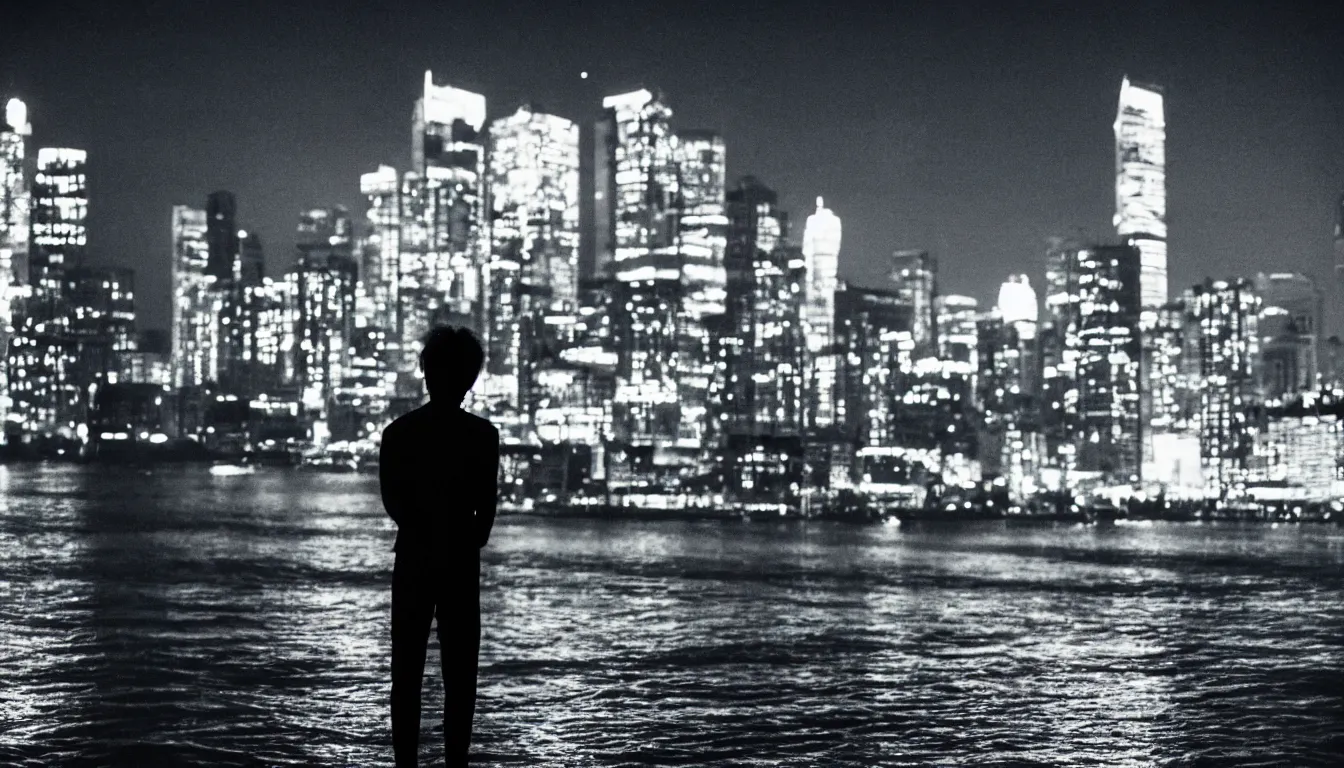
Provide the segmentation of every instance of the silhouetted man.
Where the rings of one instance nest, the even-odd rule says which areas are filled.
[[[480,374],[484,356],[480,342],[466,329],[437,328],[427,336],[420,361],[431,402],[395,420],[383,432],[380,457],[380,488],[385,509],[397,525],[392,594],[392,669],[391,708],[393,743],[397,766],[416,766],[421,707],[421,687],[431,620],[437,615],[444,688],[444,734],[448,766],[466,766],[473,724],[480,631],[479,585],[480,551],[487,542],[496,515],[499,432],[486,420],[461,410],[460,404]]]

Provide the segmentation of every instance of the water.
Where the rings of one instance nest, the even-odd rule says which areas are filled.
[[[484,635],[475,749],[481,764],[540,766],[709,765],[861,766],[936,765],[1337,765],[1344,750],[1344,536],[1340,528],[1154,524],[1110,527],[1010,527],[1003,522],[924,528],[787,523],[608,522],[502,518],[484,558]],[[387,702],[389,595],[393,534],[370,478],[266,471],[251,476],[212,477],[202,468],[127,469],[0,466],[0,765],[391,765]],[[424,761],[439,756],[437,667],[427,669]]]

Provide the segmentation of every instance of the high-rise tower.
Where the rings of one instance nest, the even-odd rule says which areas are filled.
[[[824,428],[836,423],[836,384],[838,372],[838,352],[835,347],[835,294],[838,287],[838,259],[842,238],[841,219],[825,206],[822,198],[818,196],[816,211],[807,218],[804,229],[802,250],[806,269],[804,320],[812,400],[809,410],[812,425]]]
[[[491,249],[488,271],[489,298],[486,322],[487,372],[483,393],[508,435],[527,438],[536,406],[534,373],[546,346],[546,313],[553,311],[572,313],[578,308],[579,130],[574,122],[525,105],[508,117],[495,120],[489,128],[491,143],[487,174],[490,189]]]
[[[1124,241],[1137,247],[1141,255],[1141,299],[1144,308],[1159,308],[1167,302],[1167,224],[1164,96],[1160,86],[1136,84],[1125,77],[1121,87],[1117,116],[1114,126],[1116,162],[1116,211],[1114,222],[1117,233]]]
[[[30,215],[30,198],[25,170],[26,138],[31,131],[24,102],[14,97],[8,101],[3,121],[0,125],[0,444],[5,444],[9,410],[9,343],[14,332],[14,311],[16,303],[22,302],[27,282]]]
[[[488,250],[483,183],[485,168],[484,128],[486,108],[485,96],[436,82],[431,72],[426,70],[422,95],[416,102],[413,120],[412,171],[405,176],[402,192],[404,222],[402,243],[403,272],[420,290],[402,323],[410,322],[404,330],[411,335],[416,349],[440,304],[451,315],[479,328],[482,308],[480,284]]]
[[[216,279],[209,273],[209,251],[207,239],[207,211],[179,205],[172,208],[171,229],[173,261],[171,266],[173,299],[171,327],[171,365],[173,387],[198,387],[217,380],[220,355],[219,318],[222,307],[216,306],[217,292],[211,290]]]

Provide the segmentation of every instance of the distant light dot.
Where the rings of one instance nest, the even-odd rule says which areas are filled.
[[[586,71],[582,71],[579,76],[583,79],[587,79],[588,77],[588,72]]]

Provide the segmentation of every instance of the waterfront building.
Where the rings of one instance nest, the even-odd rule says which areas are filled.
[[[1254,288],[1261,301],[1260,314],[1257,325],[1259,336],[1259,395],[1267,401],[1285,400],[1317,388],[1319,336],[1323,311],[1323,295],[1310,278],[1299,273],[1259,273],[1254,280]]]
[[[614,399],[613,428],[626,462],[646,469],[630,470],[634,482],[651,482],[648,471],[666,478],[654,484],[669,488],[682,475],[692,472],[699,447],[694,441],[682,442],[684,415],[679,404],[682,370],[680,326],[685,295],[680,220],[683,204],[676,137],[670,126],[672,111],[656,93],[643,89],[603,99],[604,113],[595,133],[595,178],[596,276],[610,278],[613,301],[611,340],[618,362],[618,384]]]
[[[1141,255],[1141,301],[1144,308],[1160,307],[1168,302],[1167,269],[1167,223],[1164,95],[1160,86],[1132,82],[1126,76],[1122,81],[1116,120],[1114,124],[1116,163],[1116,211],[1114,219],[1117,234],[1125,242],[1137,247]]]
[[[841,354],[836,345],[835,314],[835,296],[838,286],[838,260],[842,239],[841,219],[825,206],[822,198],[818,196],[816,211],[806,219],[803,238],[805,285],[804,325],[808,357],[809,425],[823,429],[832,428],[837,422],[836,396]]]
[[[299,379],[300,345],[297,335],[299,327],[299,281],[294,271],[277,278],[264,277],[261,285],[252,288],[251,304],[255,309],[257,325],[257,360],[262,369],[268,372],[268,386],[265,391],[273,392],[294,386]]]
[[[979,449],[982,471],[988,476],[999,478],[1012,499],[1021,499],[1033,493],[1044,454],[1041,431],[1038,338],[1038,308],[1036,295],[1025,275],[1011,277],[1001,287],[996,308],[978,320],[977,401],[981,415]]]
[[[802,325],[804,258],[799,248],[787,244],[787,217],[778,207],[778,195],[753,177],[745,177],[727,195],[729,237],[725,262],[728,274],[726,376],[725,430],[730,433],[782,435],[798,435],[803,425],[803,354],[805,339]]]
[[[1047,442],[1047,461],[1059,474],[1047,485],[1072,487],[1081,480],[1108,485],[1135,483],[1140,479],[1143,431],[1140,413],[1140,252],[1136,246],[1083,246],[1063,240],[1053,240],[1048,253],[1046,310],[1048,319],[1042,340],[1044,424]]]
[[[1257,403],[1256,360],[1259,354],[1258,324],[1261,302],[1250,280],[1236,279],[1225,281],[1210,280],[1193,288],[1186,323],[1199,330],[1193,344],[1199,359],[1200,393],[1198,424],[1205,484],[1211,495],[1226,495],[1245,483],[1249,461],[1253,451],[1257,426],[1248,414]]]
[[[80,412],[78,421],[83,424],[98,388],[118,383],[125,358],[136,348],[134,290],[134,273],[130,269],[77,267],[66,272],[63,290],[69,311],[69,343],[71,351],[71,378],[77,384]]]
[[[11,425],[10,364],[10,343],[15,332],[15,311],[21,309],[29,292],[28,279],[29,235],[31,208],[31,199],[26,169],[27,137],[31,132],[25,103],[16,97],[7,101],[3,122],[0,126],[0,445],[7,443]],[[15,417],[22,421],[23,416],[19,414]]]
[[[862,447],[894,447],[891,425],[894,411],[896,373],[902,365],[913,359],[914,343],[911,331],[913,309],[898,291],[887,289],[860,288],[841,282],[835,298],[837,342],[843,353],[837,400],[837,416],[846,442]]]
[[[207,211],[180,205],[173,207],[171,222],[172,252],[171,277],[173,296],[171,323],[173,387],[199,387],[217,381],[220,362],[221,341],[219,320],[223,309],[219,293],[213,289],[217,279],[209,272],[209,253],[207,235]]]
[[[714,417],[716,405],[722,402],[726,374],[717,355],[716,338],[726,310],[727,290],[726,253],[729,225],[726,209],[726,152],[723,137],[710,130],[684,130],[677,133],[676,157],[681,195],[678,228],[682,291],[677,332],[678,376],[678,399],[683,409],[677,444],[699,452],[702,468],[709,466],[720,436],[718,421]]]
[[[977,300],[971,297],[958,295],[937,296],[934,302],[937,333],[937,358],[967,364],[972,372],[978,369],[977,358],[978,353],[977,322],[980,315]]]
[[[894,253],[891,259],[889,276],[902,301],[912,308],[910,331],[916,345],[916,357],[928,356],[936,353],[937,331],[934,299],[938,295],[936,259],[926,251],[916,250],[901,250]]]
[[[401,336],[398,294],[400,265],[401,221],[400,183],[397,172],[392,166],[380,165],[377,171],[361,175],[360,188],[366,204],[360,251],[360,281],[365,302],[360,305],[360,314],[366,318],[370,325],[384,329],[387,334],[385,344],[394,344]]]
[[[1248,484],[1256,498],[1272,500],[1307,500],[1320,501],[1340,498],[1344,491],[1344,475],[1341,471],[1340,459],[1344,456],[1344,401],[1336,390],[1315,390],[1297,394],[1264,408],[1263,430],[1256,435],[1255,444],[1256,471],[1250,473]]]
[[[552,313],[572,313],[577,309],[578,291],[579,137],[577,124],[526,105],[508,117],[494,121],[490,127],[491,145],[488,166],[491,213],[491,249],[488,274],[487,377],[497,398],[489,407],[506,434],[516,439],[531,439],[533,417],[537,406],[532,396],[535,371],[546,346],[546,317]]]
[[[421,98],[417,99],[413,118],[412,169],[404,178],[401,192],[403,217],[402,256],[403,289],[411,290],[403,304],[403,352],[416,356],[426,331],[435,323],[436,311],[442,303],[446,315],[480,332],[482,328],[481,281],[489,248],[488,224],[485,220],[485,132],[486,103],[485,96],[435,81],[432,72],[426,70]]]
[[[16,317],[15,338],[11,344],[10,389],[13,410],[26,432],[48,432],[74,430],[80,415],[80,385],[74,378],[74,352],[70,336],[69,312],[64,292],[66,271],[83,263],[87,242],[87,154],[83,150],[63,148],[39,148],[37,155],[37,170],[31,192],[32,213],[30,235],[29,283],[20,317]]]
[[[162,387],[173,387],[173,373],[171,353],[171,336],[169,332],[155,329],[139,331],[133,350],[125,354],[122,359],[119,381],[134,384],[150,384]]]
[[[304,412],[319,421],[326,422],[335,386],[343,380],[349,357],[348,349],[354,325],[354,304],[357,269],[353,254],[352,223],[345,207],[310,209],[301,216],[298,228],[298,260],[291,272],[297,290],[296,341],[296,383],[301,389]]]

